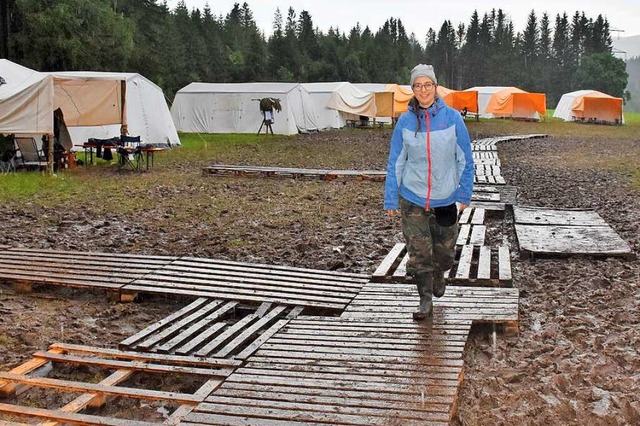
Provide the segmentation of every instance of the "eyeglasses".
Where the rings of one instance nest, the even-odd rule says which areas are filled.
[[[418,83],[417,83],[412,86],[414,91],[420,91],[424,89],[425,90],[429,91],[433,89],[436,85],[430,82],[422,84]]]

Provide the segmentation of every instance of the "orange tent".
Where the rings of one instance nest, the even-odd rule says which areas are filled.
[[[536,114],[537,113],[541,116],[546,114],[546,95],[542,93],[530,93],[515,87],[507,87],[494,93],[487,106],[485,112],[492,114],[497,117],[528,118],[540,119]]]
[[[563,95],[558,104],[554,113],[554,117],[562,118],[566,121],[572,120],[589,121],[612,123],[623,123],[622,111],[623,107],[623,99],[611,96],[604,93],[592,90],[580,90]]]
[[[466,111],[470,113],[477,114],[478,112],[478,92],[473,90],[465,91],[458,91],[441,86],[437,86],[437,93],[444,101],[447,105],[459,111],[461,111],[466,108]]]
[[[399,117],[402,113],[407,112],[408,108],[408,103],[413,96],[413,90],[408,86],[401,86],[397,84],[386,84],[385,91],[394,93],[394,117]]]

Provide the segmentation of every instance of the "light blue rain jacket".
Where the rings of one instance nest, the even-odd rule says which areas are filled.
[[[417,132],[418,120],[410,105],[410,110],[399,117],[392,136],[385,185],[384,210],[397,209],[400,196],[417,205],[431,208],[445,206],[457,202],[469,205],[473,188],[474,167],[469,134],[459,112],[447,106],[439,97],[428,110],[420,109],[420,128]],[[428,125],[430,130],[431,182],[430,200],[427,204],[429,174],[426,130]]]

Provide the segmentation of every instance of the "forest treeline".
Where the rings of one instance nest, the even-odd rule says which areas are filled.
[[[258,28],[248,4],[237,4],[225,15],[215,14],[209,7],[189,10],[182,0],[173,10],[155,0],[5,0],[0,3],[0,52],[3,57],[40,71],[86,70],[138,72],[161,86],[170,100],[180,88],[194,81],[211,82],[287,81],[304,82],[339,81],[407,84],[410,70],[417,62],[434,64],[440,84],[457,90],[477,86],[516,86],[528,91],[546,93],[549,107],[553,107],[563,93],[586,88],[599,90],[623,98],[628,78],[623,60],[613,57],[609,22],[600,15],[591,18],[579,11],[570,16],[565,13],[551,17],[530,12],[525,30],[517,33],[506,13],[501,9],[472,14],[467,23],[454,24],[446,19],[439,29],[429,29],[426,40],[418,40],[405,29],[400,18],[390,18],[378,30],[356,25],[347,31],[337,28],[322,32],[315,26],[309,11],[275,10],[271,34],[267,36]]]

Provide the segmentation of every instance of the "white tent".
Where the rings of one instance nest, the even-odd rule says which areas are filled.
[[[54,91],[53,80],[51,76],[29,69],[5,59],[0,59],[0,76],[4,83],[0,84],[0,133],[9,134],[53,133],[53,98]]]
[[[361,91],[349,82],[319,82],[317,83],[304,83],[302,84],[309,93],[318,113],[320,129],[340,128],[344,127],[347,119],[357,119],[359,115],[375,116],[375,98],[373,94]]]
[[[377,83],[354,83],[353,85],[361,91],[374,95],[376,108],[375,115],[369,115],[369,117],[375,118],[377,121],[390,123],[394,114],[394,100],[395,90],[387,84]]]
[[[495,93],[500,91],[506,89],[506,87],[496,86],[479,86],[465,89],[465,91],[477,91],[478,95],[478,113],[480,117],[485,118],[494,118],[494,115],[490,113],[486,113],[487,107],[491,99]]]
[[[68,128],[75,144],[80,144],[90,137],[107,138],[120,135],[120,124],[127,124],[130,136],[140,135],[143,142],[175,145],[180,143],[161,89],[139,74],[121,73],[71,72],[49,73],[40,73],[3,59],[0,62],[0,75],[7,84],[0,84],[0,133],[37,134],[53,133],[53,110],[61,108]]]
[[[624,122],[624,118],[622,113],[623,105],[623,100],[595,90],[581,90],[563,94],[554,111],[553,117],[561,118],[566,121],[590,121],[614,123]]]
[[[180,145],[180,141],[161,88],[140,74],[132,73],[97,72],[81,71],[77,72],[56,72],[50,74],[54,77],[55,89],[55,108],[60,107],[64,114],[65,121],[75,144],[80,144],[90,138],[105,139],[120,135],[120,127],[122,123],[127,124],[128,134],[132,136],[140,136],[143,142],[153,144]],[[124,117],[122,117],[122,94],[124,90]]]
[[[258,101],[264,98],[276,98],[280,100],[282,111],[274,112],[273,133],[289,135],[319,130],[318,117],[316,110],[307,90],[301,84],[295,83],[191,83],[178,91],[170,111],[178,131],[208,133],[257,133],[263,120]]]

